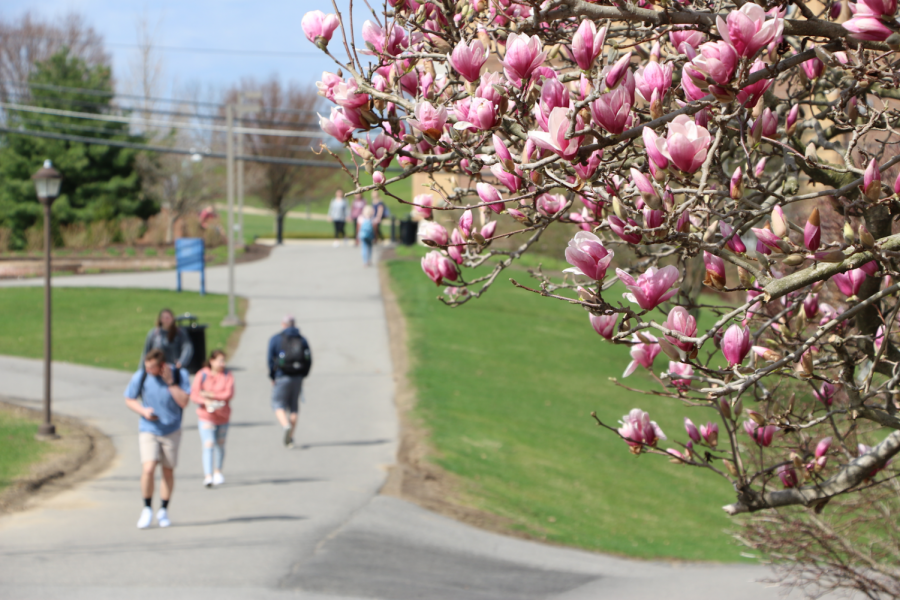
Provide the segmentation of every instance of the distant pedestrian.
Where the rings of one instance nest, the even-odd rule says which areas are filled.
[[[383,233],[381,229],[381,224],[388,216],[388,211],[377,190],[373,190],[371,194],[372,206],[374,214],[372,218],[374,227],[375,241],[384,241]]]
[[[359,238],[361,245],[362,259],[365,266],[372,266],[372,251],[376,236],[376,230],[373,217],[375,213],[373,207],[367,205],[358,219],[358,224]]]
[[[160,349],[164,354],[166,362],[170,363],[179,368],[186,367],[190,364],[193,354],[193,347],[187,333],[181,328],[177,326],[173,312],[167,307],[159,312],[155,327],[148,332],[141,358],[142,364],[146,356],[152,349]]]
[[[332,222],[334,226],[335,241],[333,245],[338,246],[341,239],[346,245],[346,240],[345,227],[348,215],[348,208],[346,200],[344,198],[343,191],[339,189],[336,192],[335,198],[331,200],[328,213],[328,217]]]
[[[190,391],[189,375],[186,369],[180,369],[167,362],[161,349],[152,349],[145,356],[142,368],[133,375],[125,393],[127,407],[140,415],[139,430],[139,446],[142,469],[140,483],[144,506],[136,526],[141,529],[148,528],[153,520],[152,503],[156,466],[161,465],[162,475],[160,487],[161,507],[155,516],[159,527],[168,527],[170,522],[167,510],[174,488],[174,470],[177,465],[183,410],[188,404]]]
[[[282,319],[282,331],[270,338],[267,357],[268,359],[269,375],[273,385],[271,403],[277,419],[283,429],[283,442],[286,448],[293,448],[293,435],[296,427],[303,381],[310,371],[312,363],[311,351],[308,343],[296,327],[294,318],[289,315]]]
[[[202,446],[202,460],[204,472],[203,486],[209,487],[221,485],[225,481],[222,472],[225,445],[231,411],[230,404],[234,391],[234,376],[226,367],[225,353],[221,350],[213,350],[204,367],[195,375],[191,389],[191,400],[199,405],[197,409],[198,425]]]
[[[354,235],[355,245],[359,246],[358,223],[358,219],[366,205],[366,201],[361,194],[356,194],[350,208],[350,220],[352,221],[354,229]]]
[[[203,209],[199,212],[198,218],[201,229],[207,229],[211,223],[217,218],[217,214],[214,207],[212,205],[208,205]]]

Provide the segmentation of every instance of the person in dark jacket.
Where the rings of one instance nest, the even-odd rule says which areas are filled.
[[[271,405],[278,421],[283,428],[283,442],[286,448],[293,448],[293,435],[296,427],[299,410],[299,403],[304,375],[285,373],[280,364],[284,351],[285,338],[301,337],[293,316],[287,315],[282,319],[282,331],[272,337],[269,342],[267,355],[269,374],[273,386],[271,400]]]
[[[144,359],[149,351],[155,349],[161,349],[165,356],[165,361],[179,368],[187,368],[191,361],[193,354],[193,347],[188,335],[183,329],[177,326],[173,312],[167,308],[160,311],[155,327],[148,332],[141,358],[140,364],[144,363]]]

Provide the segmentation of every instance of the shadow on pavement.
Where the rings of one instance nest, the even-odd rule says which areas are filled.
[[[379,439],[377,440],[343,441],[344,442],[324,442],[304,444],[295,447],[301,450],[319,447],[350,446],[367,446],[387,444],[392,440],[384,439]]]
[[[248,523],[274,521],[299,521],[308,519],[308,517],[291,515],[261,515],[259,516],[233,517],[232,518],[208,521],[190,522],[179,522],[173,523],[173,527],[198,527],[229,524],[234,523]]]

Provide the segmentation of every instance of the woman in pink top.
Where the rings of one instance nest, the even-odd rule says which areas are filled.
[[[203,484],[208,487],[221,485],[224,481],[222,470],[225,444],[231,410],[230,405],[234,389],[234,381],[232,373],[225,368],[225,353],[221,350],[213,350],[206,364],[194,377],[191,392],[191,400],[199,405],[197,409],[199,431],[203,446],[202,458],[205,477]]]

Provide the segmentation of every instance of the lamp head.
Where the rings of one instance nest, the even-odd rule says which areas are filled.
[[[49,159],[44,162],[43,167],[31,177],[34,181],[38,200],[43,203],[51,204],[59,196],[61,184],[63,178],[61,173],[52,167],[52,163]]]

